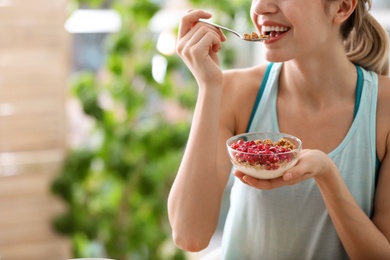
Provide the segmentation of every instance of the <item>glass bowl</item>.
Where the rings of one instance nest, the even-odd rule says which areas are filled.
[[[227,148],[230,159],[236,169],[246,174],[259,179],[270,179],[280,177],[285,172],[297,163],[302,147],[302,143],[300,139],[294,136],[288,134],[272,132],[255,132],[251,133],[246,133],[237,135],[230,138],[226,141]]]

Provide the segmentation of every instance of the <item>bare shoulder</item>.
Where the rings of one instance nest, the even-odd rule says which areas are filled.
[[[379,76],[378,81],[378,104],[379,108],[390,108],[390,77],[384,76]]]
[[[245,131],[250,118],[251,113],[261,84],[268,64],[246,68],[230,70],[224,71],[224,81],[223,85],[224,87],[222,105],[224,115],[223,117],[234,123],[231,130],[235,133],[240,133]]]
[[[378,81],[378,94],[377,117],[377,122],[378,154],[380,158],[383,158],[387,151],[389,153],[390,145],[390,77],[383,76],[379,76]]]
[[[390,86],[390,76],[386,76],[380,75],[378,77],[378,81],[380,90],[387,90]]]
[[[230,85],[236,83],[249,82],[254,80],[255,81],[261,80],[265,73],[267,67],[267,63],[263,65],[255,66],[246,68],[227,70],[224,71],[224,74],[225,84]]]

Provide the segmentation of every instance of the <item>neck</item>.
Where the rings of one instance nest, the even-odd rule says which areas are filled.
[[[305,59],[304,61],[294,60],[289,61],[284,64],[281,74],[280,83],[281,90],[301,99],[301,102],[315,106],[325,107],[331,102],[347,98],[349,99],[354,96],[357,78],[356,69],[354,65],[344,55],[345,59],[341,59],[340,56],[335,60],[330,59],[329,57],[316,59]],[[355,77],[351,77],[351,75],[356,75]]]

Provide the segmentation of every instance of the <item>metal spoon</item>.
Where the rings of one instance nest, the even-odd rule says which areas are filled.
[[[234,34],[243,40],[248,41],[255,42],[264,41],[269,39],[269,36],[261,35],[257,35],[257,37],[252,37],[251,35],[253,34],[245,34],[244,36],[233,30],[228,28],[211,22],[201,19],[200,19],[197,21],[208,24],[221,29],[225,30]]]

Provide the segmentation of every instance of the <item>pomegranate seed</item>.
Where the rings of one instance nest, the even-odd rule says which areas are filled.
[[[287,140],[282,138],[278,142],[274,143],[269,139],[263,140],[247,141],[239,140],[229,146],[237,152],[232,155],[240,162],[247,162],[252,165],[265,165],[265,169],[277,169],[281,166],[277,163],[290,162],[293,158],[292,154],[286,153],[296,148],[293,144]]]

